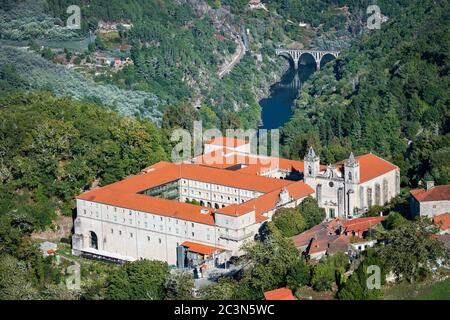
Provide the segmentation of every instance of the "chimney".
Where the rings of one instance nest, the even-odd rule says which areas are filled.
[[[434,186],[434,181],[426,181],[426,190],[429,190],[433,188]]]

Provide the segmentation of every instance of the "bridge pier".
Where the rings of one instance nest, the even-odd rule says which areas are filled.
[[[294,65],[295,70],[298,70],[299,61],[300,57],[304,54],[310,54],[313,58],[316,64],[316,70],[320,70],[320,66],[322,58],[326,55],[329,54],[335,57],[336,59],[339,55],[339,51],[310,50],[305,50],[283,49],[276,49],[276,54],[279,55],[285,56],[287,58],[292,60]]]
[[[317,71],[321,69],[320,68],[321,59],[315,59],[316,65],[316,69]]]

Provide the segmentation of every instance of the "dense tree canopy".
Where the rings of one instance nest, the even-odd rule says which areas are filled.
[[[381,29],[359,37],[347,51],[343,51],[338,59],[313,75],[310,81],[302,87],[293,118],[284,126],[282,136],[285,146],[285,153],[291,156],[303,157],[306,151],[305,146],[306,137],[314,137],[313,142],[322,146],[319,150],[323,160],[329,162],[342,159],[338,147],[343,144],[347,154],[350,148],[359,153],[373,151],[400,166],[404,182],[416,185],[423,177],[432,178],[443,184],[449,181],[448,161],[449,137],[449,51],[450,45],[448,29],[449,23],[449,1],[431,1],[408,1],[406,9],[396,13],[388,22],[382,24]]]
[[[161,300],[165,298],[166,294],[166,290],[165,285],[169,270],[167,264],[159,261],[139,260],[134,262],[128,263],[118,270],[111,273],[107,279],[106,292],[106,299],[133,300]]]

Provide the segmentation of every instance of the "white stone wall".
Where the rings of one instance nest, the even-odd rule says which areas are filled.
[[[445,213],[446,213],[450,212],[450,200],[444,200],[442,201],[426,201],[420,202],[420,216],[426,216],[431,218],[431,217]]]
[[[372,206],[376,204],[376,185],[380,185],[380,200],[379,205],[383,205],[390,201],[398,194],[399,188],[397,187],[396,170],[391,170],[385,174],[360,184],[346,182],[341,178],[328,178],[322,175],[315,177],[311,177],[305,176],[304,181],[316,191],[315,197],[317,198],[317,186],[321,184],[321,192],[319,206],[326,209],[327,218],[333,218],[332,213],[334,211],[334,217],[338,216],[344,216],[343,211],[353,215],[354,210],[362,209],[367,210],[369,206],[367,191],[370,187],[372,191]],[[338,198],[338,189],[343,187],[346,206],[339,207]],[[387,185],[387,190],[386,195],[383,190],[385,185]],[[349,190],[353,191],[348,196]],[[363,197],[360,194],[362,189]],[[350,205],[347,204],[349,200]]]
[[[236,188],[193,180],[185,179],[179,179],[180,191],[180,202],[185,202],[186,199],[193,200],[202,201],[203,205],[215,208],[221,208],[228,205],[242,203],[262,195],[262,193],[250,190]]]
[[[98,239],[98,250],[104,254],[109,252],[116,256],[153,259],[166,261],[170,264],[176,264],[176,247],[186,240],[216,247],[220,247],[229,250],[231,255],[237,255],[241,246],[247,239],[236,241],[219,237],[223,234],[229,234],[233,237],[239,237],[249,233],[255,234],[259,228],[260,224],[255,222],[254,213],[236,217],[227,217],[228,224],[223,221],[223,226],[216,226],[198,223],[132,210],[77,199],[77,207],[79,228],[77,232],[82,235],[82,246],[81,250],[90,248],[90,232],[95,232]]]
[[[360,208],[370,207],[369,206],[367,194],[367,189],[371,187],[372,193],[372,205],[383,205],[387,203],[395,197],[399,193],[396,191],[399,191],[396,185],[396,170],[392,170],[385,174],[363,183],[359,185],[355,193],[357,206]],[[380,203],[376,203],[376,195],[375,193],[377,184],[380,185]],[[388,189],[387,192],[387,197],[385,200],[383,195],[384,181],[386,181]],[[363,194],[364,196],[361,203],[360,191],[361,193],[360,187],[363,187]]]

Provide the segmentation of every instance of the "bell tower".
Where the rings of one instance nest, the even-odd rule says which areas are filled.
[[[360,168],[359,163],[355,158],[353,154],[353,152],[352,151],[347,161],[345,162],[344,167],[345,182],[354,184],[358,184],[360,180]]]
[[[315,153],[315,152],[312,146],[311,146],[307,154],[304,159],[304,177],[308,177],[313,178],[317,176],[320,172],[320,162],[319,164],[320,159]]]

